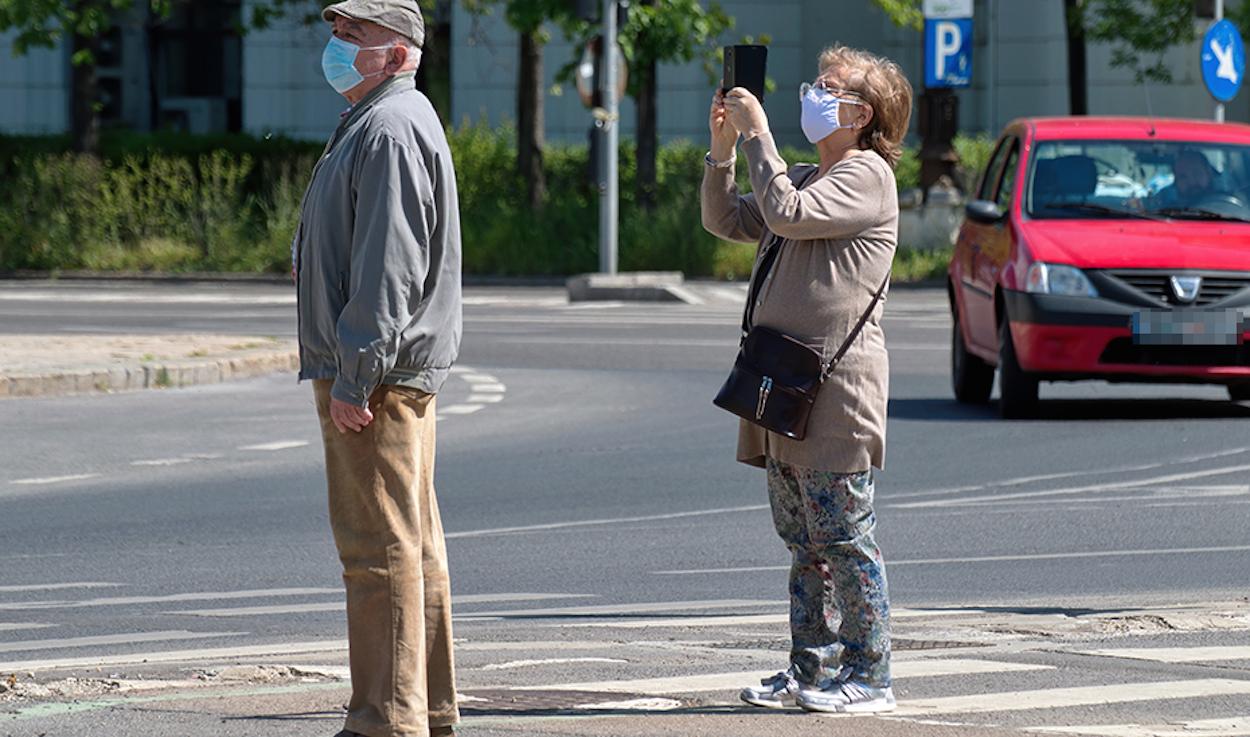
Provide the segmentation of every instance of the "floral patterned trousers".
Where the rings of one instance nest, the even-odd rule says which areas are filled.
[[[848,667],[851,678],[881,689],[891,684],[888,588],[882,556],[874,538],[873,479],[871,471],[848,474],[813,470],[767,459],[768,488],[775,529],[793,554],[789,582],[792,645],[790,659],[799,681],[818,684]]]

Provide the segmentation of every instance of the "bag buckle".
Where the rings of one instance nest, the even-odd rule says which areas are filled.
[[[760,384],[756,414],[756,420],[762,419],[767,401],[773,385],[773,381],[770,377],[764,376]]]

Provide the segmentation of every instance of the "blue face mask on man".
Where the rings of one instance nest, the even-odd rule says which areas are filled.
[[[322,63],[323,72],[328,82],[338,93],[342,94],[355,87],[369,77],[376,76],[385,73],[381,71],[364,76],[355,68],[355,60],[360,51],[364,51],[391,48],[389,45],[361,47],[332,35],[323,52]]]

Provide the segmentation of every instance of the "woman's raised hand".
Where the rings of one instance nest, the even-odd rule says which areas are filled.
[[[724,107],[728,123],[746,139],[750,139],[769,131],[768,120],[760,102],[750,91],[740,87],[734,87],[724,97]]]
[[[733,154],[737,139],[737,131],[728,122],[722,91],[718,88],[712,100],[709,118],[709,126],[711,134],[711,142],[710,153],[714,160],[721,161],[729,159]]]

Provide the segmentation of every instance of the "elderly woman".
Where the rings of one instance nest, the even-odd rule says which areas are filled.
[[[801,164],[787,168],[777,149],[760,102],[742,87],[715,94],[710,111],[711,144],[701,191],[702,223],[709,232],[728,240],[759,244],[753,283],[759,286],[756,300],[746,308],[752,326],[769,327],[800,339],[830,360],[867,311],[867,319],[832,374],[819,389],[804,439],[800,442],[741,420],[737,457],[740,462],[765,468],[775,528],[793,555],[789,581],[792,644],[789,668],[741,692],[744,702],[773,708],[793,703],[811,711],[867,713],[892,710],[888,592],[882,556],[874,538],[873,468],[883,468],[888,386],[888,356],[880,322],[883,302],[876,299],[889,273],[897,242],[898,208],[894,173],[910,118],[911,87],[897,64],[863,51],[837,46],[821,53],[817,78],[799,89],[802,131],[819,152],[819,165]],[[735,148],[740,135],[753,192],[740,196],[734,180]],[[759,273],[770,249],[778,249],[768,274]]]

